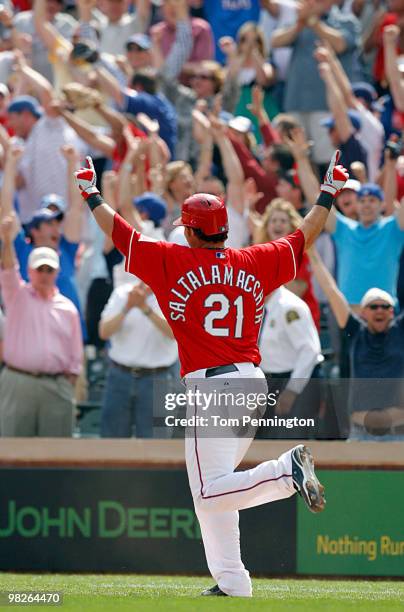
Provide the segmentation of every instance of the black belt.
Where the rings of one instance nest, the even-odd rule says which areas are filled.
[[[133,367],[128,366],[118,363],[111,359],[110,360],[111,364],[116,367],[124,371],[138,376],[145,375],[156,374],[160,372],[167,371],[170,367],[157,367],[153,368]]]
[[[206,369],[205,378],[221,375],[233,372],[237,372],[240,370],[233,364],[228,364],[230,365],[219,366]],[[255,363],[253,367],[258,367]]]
[[[65,373],[61,372],[53,373],[38,372],[28,371],[11,366],[7,364],[5,364],[6,368],[11,371],[14,372],[25,375],[31,376],[37,378],[42,378],[49,377],[53,378],[61,376],[65,376]]]

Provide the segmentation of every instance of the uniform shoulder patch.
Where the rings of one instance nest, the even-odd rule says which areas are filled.
[[[300,319],[300,317],[299,313],[295,310],[292,309],[292,310],[287,311],[286,316],[287,323],[291,323],[296,320]]]

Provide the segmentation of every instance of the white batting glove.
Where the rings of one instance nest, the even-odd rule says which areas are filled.
[[[326,192],[330,194],[335,198],[344,186],[349,177],[349,172],[341,165],[337,165],[340,157],[340,151],[336,150],[331,160],[322,184],[320,188],[322,192]]]
[[[83,167],[78,171],[74,173],[77,184],[81,192],[82,197],[86,200],[91,195],[100,193],[96,186],[96,180],[97,178],[92,159],[89,155],[86,158],[86,167]]]

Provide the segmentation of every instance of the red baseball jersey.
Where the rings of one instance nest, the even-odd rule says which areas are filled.
[[[265,244],[257,245],[241,249],[191,248],[170,243],[153,241],[141,235],[116,213],[112,237],[114,244],[126,258],[126,270],[143,280],[153,291],[178,343],[182,376],[195,370],[241,362],[252,362],[258,365],[261,359],[257,343],[259,331],[263,316],[265,296],[278,287],[294,279],[304,251],[304,234],[299,230],[284,238]]]

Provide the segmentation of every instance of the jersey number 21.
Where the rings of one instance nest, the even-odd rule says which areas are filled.
[[[224,294],[218,293],[213,293],[208,296],[203,303],[206,308],[211,308],[219,304],[220,308],[210,312],[205,316],[204,323],[204,327],[205,331],[214,336],[228,337],[232,335],[235,338],[241,338],[244,314],[243,309],[243,298],[241,295],[236,298],[232,304]],[[214,322],[216,321],[223,320],[228,314],[232,306],[236,309],[236,321],[234,331],[230,330],[229,327],[215,327]],[[233,331],[233,335],[229,332]]]

